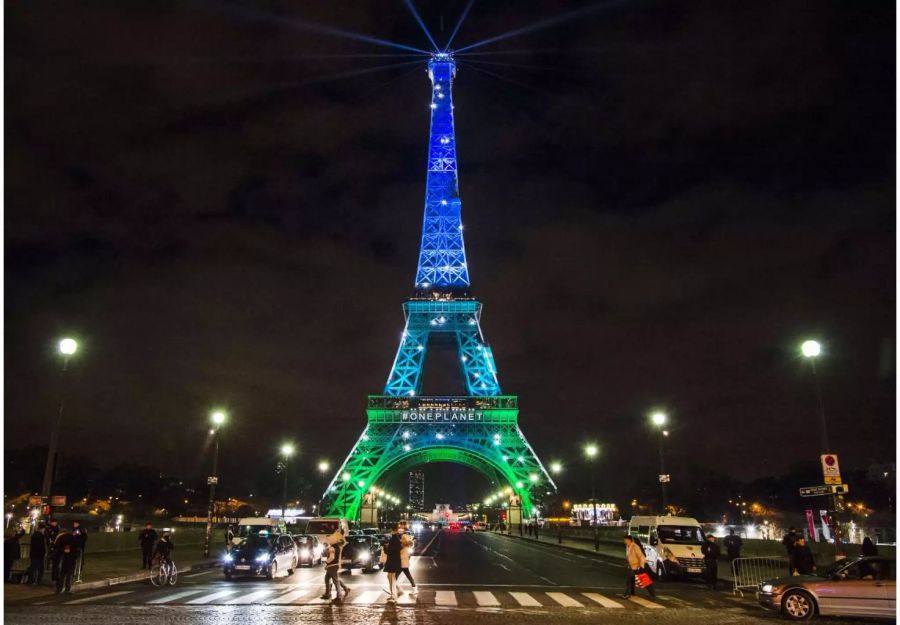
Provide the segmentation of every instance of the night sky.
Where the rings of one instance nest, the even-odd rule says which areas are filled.
[[[668,449],[674,474],[691,466],[744,479],[774,474],[820,453],[811,377],[796,348],[811,335],[826,344],[819,368],[833,449],[848,467],[894,459],[895,422],[894,3],[761,0],[754,2],[600,2],[570,21],[471,50],[490,54],[461,57],[454,91],[463,217],[473,294],[484,303],[482,328],[494,351],[504,392],[520,395],[520,425],[543,460],[562,458],[570,476],[579,474],[581,444],[589,438],[601,443],[603,492],[618,493],[635,467],[655,466],[656,443],[645,414],[663,406],[674,420]],[[365,425],[365,397],[382,392],[403,326],[401,302],[412,295],[422,216],[430,91],[423,65],[402,51],[318,33],[306,27],[313,22],[427,49],[426,38],[400,1],[54,2],[39,0],[6,5],[5,314],[5,449],[46,444],[60,389],[55,341],[66,333],[80,338],[83,348],[71,365],[61,453],[86,455],[104,467],[130,459],[189,476],[204,475],[207,410],[223,405],[233,417],[223,437],[223,483],[273,459],[280,441],[294,438],[310,468],[323,456],[339,464]],[[589,5],[525,0],[514,3],[475,2],[454,44],[457,48]],[[446,40],[466,2],[420,3],[423,17],[439,42]]]

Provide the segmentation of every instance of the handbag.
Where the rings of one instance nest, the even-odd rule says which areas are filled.
[[[647,588],[652,585],[653,582],[649,575],[646,571],[642,570],[640,572],[635,574],[635,583],[637,587],[642,588]]]

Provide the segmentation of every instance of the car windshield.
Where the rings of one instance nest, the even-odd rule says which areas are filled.
[[[353,542],[361,544],[366,544],[370,541],[367,537],[363,536],[358,536],[360,537],[355,537],[353,538]]]
[[[242,544],[241,546],[253,550],[267,549],[271,546],[268,537],[266,537],[257,535],[248,537]]]
[[[307,544],[311,542],[311,538],[308,536],[295,536],[294,538],[296,542],[300,543],[301,544]]]
[[[269,526],[253,525],[240,525],[237,536],[244,538],[252,536],[257,536],[261,530],[267,530]]]
[[[657,527],[657,532],[660,542],[664,544],[692,544],[696,545],[704,543],[701,528],[694,526],[661,525]]]
[[[340,522],[336,520],[332,521],[309,521],[306,529],[306,533],[311,534],[331,534],[338,530],[340,526]]]

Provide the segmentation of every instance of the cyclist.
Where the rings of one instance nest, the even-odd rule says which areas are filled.
[[[159,557],[160,564],[172,564],[172,560],[171,555],[175,547],[169,532],[164,532],[160,540],[156,544],[153,555],[154,558]]]

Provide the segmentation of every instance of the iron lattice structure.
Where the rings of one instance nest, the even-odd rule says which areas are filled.
[[[382,395],[369,396],[367,409],[368,423],[322,497],[330,514],[357,519],[365,496],[386,473],[404,472],[426,462],[450,461],[468,465],[486,476],[491,483],[521,501],[523,515],[529,516],[540,494],[556,486],[518,426],[518,397],[502,394],[492,350],[483,337],[480,325],[482,304],[466,294],[470,285],[462,234],[452,103],[452,82],[456,69],[451,54],[435,53],[427,66],[432,83],[432,109],[424,222],[416,281],[416,296],[403,304],[406,323],[398,350]],[[454,344],[467,396],[421,396],[422,375],[429,346]]]

